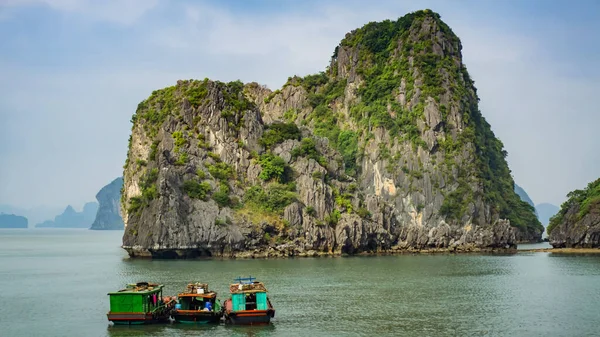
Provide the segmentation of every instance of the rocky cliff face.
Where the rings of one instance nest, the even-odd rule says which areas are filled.
[[[426,250],[461,251],[513,248],[518,238],[536,238],[543,230],[530,205],[520,200],[513,190],[514,184],[505,160],[506,153],[477,108],[477,93],[462,61],[460,41],[436,13],[421,10],[394,21],[371,23],[348,34],[335,50],[327,71],[306,77],[290,77],[284,87],[273,92],[255,83],[205,81],[178,81],[177,85],[156,91],[138,106],[133,123],[124,177],[121,209],[126,228],[122,244],[131,256],[177,257],[214,256],[278,256]]]
[[[561,207],[560,211],[550,219],[550,223],[547,229],[550,243],[554,248],[595,248],[600,247],[600,178],[595,181],[590,183],[585,190],[575,190],[567,195],[568,199]]]
[[[120,215],[120,195],[123,184],[123,177],[118,177],[109,184],[105,186],[97,193],[96,198],[98,200],[99,206],[94,222],[92,224],[90,229],[95,230],[120,230],[124,229],[124,224],[121,216]]]

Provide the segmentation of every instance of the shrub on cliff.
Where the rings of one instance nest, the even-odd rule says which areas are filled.
[[[266,153],[260,156],[259,163],[262,169],[262,170],[259,176],[262,179],[266,181],[273,179],[283,182],[285,180],[284,175],[286,167],[286,163],[281,157],[274,155],[270,153]]]
[[[275,145],[289,139],[293,139],[300,140],[301,133],[297,126],[293,123],[286,123],[276,122],[272,124],[267,126],[267,130],[264,132],[260,140],[261,145],[265,146],[266,148],[270,148]]]
[[[295,185],[291,184],[282,184],[274,182],[269,184],[265,190],[260,186],[253,186],[247,191],[244,197],[244,202],[251,207],[266,211],[279,213],[287,206],[296,200],[297,200],[297,195],[295,192]]]
[[[200,199],[206,201],[209,194],[211,190],[211,185],[207,182],[199,182],[195,180],[188,180],[183,182],[183,188],[187,195],[192,198],[196,199]]]
[[[234,172],[233,168],[229,165],[223,162],[219,162],[213,165],[206,165],[209,171],[210,175],[214,177],[215,179],[223,181],[226,181],[234,177]]]
[[[228,207],[232,206],[230,195],[229,197],[230,189],[225,183],[221,183],[218,191],[214,192],[212,197],[217,203],[221,208],[224,207]]]

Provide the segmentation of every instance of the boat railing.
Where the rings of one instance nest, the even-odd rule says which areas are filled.
[[[234,279],[234,283],[235,282],[242,284],[251,284],[257,279],[250,276],[246,278],[239,277],[236,279]]]
[[[150,312],[153,313],[161,311],[169,307],[171,305],[169,304],[174,304],[175,300],[171,298],[169,301],[165,302],[161,302],[163,303],[159,305],[154,307]]]

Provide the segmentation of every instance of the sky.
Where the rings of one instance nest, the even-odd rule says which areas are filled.
[[[0,203],[25,208],[43,205],[63,208],[69,203],[79,209],[105,185],[122,174],[131,126],[130,121],[138,103],[148,97],[153,90],[172,85],[179,79],[202,79],[256,81],[276,90],[292,75],[302,76],[324,70],[336,46],[346,33],[371,21],[395,19],[415,10],[429,8],[438,13],[459,37],[463,47],[463,60],[478,90],[481,111],[508,152],[508,162],[516,182],[525,189],[536,204],[546,202],[560,205],[569,191],[582,188],[600,176],[599,104],[592,99],[600,92],[600,1],[552,1],[540,0],[504,1],[478,0],[472,1],[332,0],[196,1],[136,0],[0,0]]]

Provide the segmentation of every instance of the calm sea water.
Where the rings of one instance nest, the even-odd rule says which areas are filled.
[[[520,253],[513,255],[407,255],[402,256],[252,260],[153,261],[147,260],[130,260],[120,247],[121,231],[98,232],[86,230],[31,229],[27,230],[0,230],[0,336],[320,336],[579,336],[598,336],[600,313],[600,256],[579,256],[544,253]],[[206,282],[217,291],[221,300],[226,298],[228,286],[235,276],[254,276],[266,283],[276,314],[268,327],[186,326],[174,324],[133,327],[114,326],[107,321],[108,301],[107,292],[122,288],[126,283],[144,280],[165,283],[167,294],[175,294],[189,282],[198,281]]]

